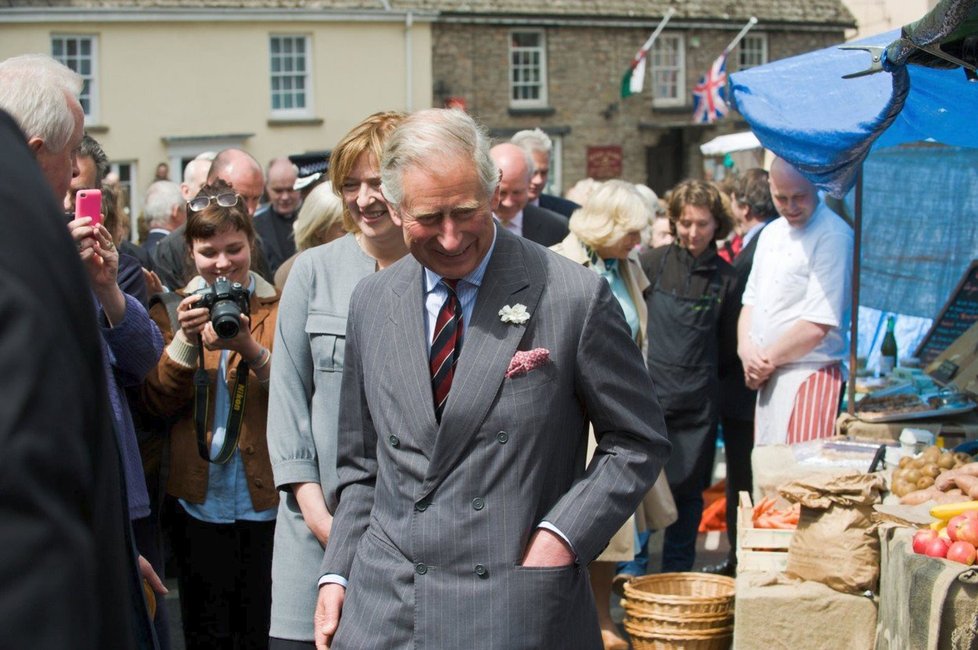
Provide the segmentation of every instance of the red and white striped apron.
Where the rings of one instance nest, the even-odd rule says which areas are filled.
[[[840,363],[817,368],[807,367],[796,367],[777,370],[759,391],[755,423],[755,445],[792,444],[832,436],[837,416],[843,376]]]

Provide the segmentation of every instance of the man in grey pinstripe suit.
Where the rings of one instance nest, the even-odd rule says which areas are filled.
[[[489,157],[486,133],[462,112],[434,109],[412,114],[392,136],[381,164],[384,191],[413,255],[360,282],[350,305],[338,446],[339,502],[321,569],[322,579],[315,618],[318,648],[529,648],[602,648],[586,567],[651,487],[670,451],[652,383],[607,282],[594,273],[494,225],[491,214],[498,199],[498,171]],[[436,419],[428,357],[434,321],[449,293],[442,279],[460,279],[455,290],[462,310],[461,351],[442,418]],[[588,420],[599,439],[599,449],[585,472]]]

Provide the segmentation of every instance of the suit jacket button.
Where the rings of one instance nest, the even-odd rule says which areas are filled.
[[[486,567],[481,564],[477,564],[474,570],[475,574],[481,578],[486,578],[488,575],[488,571]]]
[[[400,443],[399,438],[395,435],[390,435],[389,438],[389,442],[391,446],[395,448],[399,447]]]
[[[477,497],[472,500],[472,507],[477,511],[481,510],[485,507],[485,503],[484,499],[480,497]]]
[[[508,433],[504,431],[498,432],[496,437],[498,442],[501,444],[506,444],[509,439]]]
[[[415,566],[415,570],[417,574],[422,575],[427,574],[428,568],[425,564],[421,563],[417,563]]]
[[[427,499],[423,499],[415,504],[415,510],[419,512],[423,512],[427,509],[429,505],[429,501]]]

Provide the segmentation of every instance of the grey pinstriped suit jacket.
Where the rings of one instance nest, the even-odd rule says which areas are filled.
[[[334,648],[479,648],[509,650],[524,648],[602,648],[586,568],[645,495],[668,457],[669,445],[652,383],[608,284],[594,273],[500,228],[465,338],[455,378],[440,427],[434,419],[423,317],[422,266],[411,256],[361,282],[352,299],[348,328],[338,447],[340,499],[321,571],[348,577],[349,585]],[[560,568],[524,568],[519,565],[529,537],[543,519],[564,532],[579,557],[576,565]],[[514,352],[539,347],[550,350],[551,362],[521,377],[504,378]],[[525,325],[504,324],[497,314],[502,306],[523,303],[532,316]],[[588,418],[600,439],[599,450],[585,475]]]

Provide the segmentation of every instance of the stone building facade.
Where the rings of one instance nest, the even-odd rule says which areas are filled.
[[[570,12],[582,9],[571,2],[539,2],[528,0],[519,13],[450,11],[449,3],[436,3],[440,12],[432,27],[432,71],[434,102],[461,105],[490,128],[495,138],[505,139],[518,130],[540,126],[555,140],[557,157],[553,191],[563,192],[584,176],[618,176],[630,181],[646,183],[660,194],[683,178],[704,175],[699,145],[715,136],[746,128],[735,113],[712,125],[692,124],[692,88],[747,21],[750,14],[736,15],[725,2],[672,3],[677,11],[662,34],[671,45],[679,44],[683,63],[677,71],[680,88],[673,99],[654,97],[656,66],[650,55],[643,93],[621,98],[621,80],[634,54],[649,36],[663,13],[655,13],[657,2],[611,3],[613,11],[628,13],[581,16]],[[815,2],[818,12],[798,16],[798,7],[779,7],[790,3],[760,2],[759,22],[750,32],[750,47],[761,45],[765,62],[825,47],[843,40],[845,29],[853,26],[851,14],[838,2]],[[513,99],[516,51],[528,33],[543,58],[544,96],[528,107]],[[738,70],[741,50],[737,47],[728,58],[728,73]],[[805,102],[818,101],[817,88],[809,96],[798,99]],[[594,3],[591,7],[603,7],[609,3]],[[536,4],[540,12],[529,15]]]

